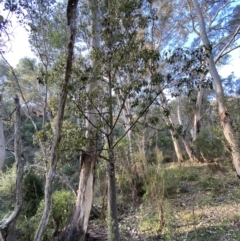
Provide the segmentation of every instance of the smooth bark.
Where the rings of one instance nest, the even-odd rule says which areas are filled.
[[[115,169],[115,165],[114,152],[112,148],[110,148],[109,150],[109,154],[108,173],[108,219],[108,240],[111,241],[118,241],[119,239],[119,235],[118,218],[117,214],[116,195],[116,182]]]
[[[220,120],[220,121],[225,139],[226,139],[231,150],[231,154],[234,167],[239,178],[240,176],[240,161],[239,144],[236,137],[232,127],[232,119],[229,112],[227,110],[224,101],[224,93],[220,77],[217,70],[212,53],[210,51],[208,59],[207,59],[211,76],[212,76],[214,88],[216,93],[216,97],[218,105],[218,109]],[[200,36],[204,45],[207,50],[210,46],[210,42],[207,33],[202,11],[197,0],[192,0],[197,16],[198,23],[200,28]]]
[[[197,96],[197,99],[195,107],[194,118],[193,123],[193,127],[191,131],[192,138],[192,142],[196,141],[198,135],[200,131],[201,125],[201,112],[203,96],[204,90],[203,92],[202,82],[204,77],[203,73],[200,78],[200,83]]]
[[[118,222],[116,196],[116,181],[115,170],[115,166],[114,147],[113,149],[114,141],[113,143],[114,137],[114,132],[113,134],[114,127],[114,123],[113,125],[114,120],[113,111],[114,111],[113,100],[113,96],[112,91],[113,93],[112,84],[113,86],[111,75],[109,70],[109,96],[110,102],[108,107],[109,115],[109,134],[107,135],[108,147],[108,155],[109,159],[108,168],[108,219],[109,217],[108,224],[108,240],[111,241],[119,241],[119,229]]]
[[[183,124],[181,112],[180,105],[180,97],[178,97],[178,103],[177,107],[178,119],[179,123],[182,127],[182,129],[181,138],[184,145],[186,151],[188,155],[190,160],[193,162],[199,162],[199,159],[197,158],[195,150],[191,147],[187,139],[186,138],[186,129]]]
[[[2,101],[2,97],[0,94],[0,171],[1,171],[4,164],[5,156],[5,139],[4,134],[3,121],[1,117],[1,113]]]
[[[175,132],[176,131],[174,131],[171,129],[169,130],[171,135],[174,147],[175,152],[177,157],[177,160],[179,164],[183,162],[184,158],[183,160],[183,156],[180,146],[179,141]]]
[[[178,137],[178,132],[177,134],[175,130],[175,126],[174,124],[171,116],[170,113],[169,114],[164,116],[164,119],[166,123],[169,128],[169,129],[173,143],[175,152],[177,157],[178,163],[182,163],[184,159],[183,160],[183,155],[181,150]],[[166,102],[166,99],[163,93],[161,95],[161,100],[163,108],[165,108],[167,111],[169,108]]]

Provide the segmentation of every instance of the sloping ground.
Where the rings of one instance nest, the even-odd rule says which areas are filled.
[[[175,164],[164,167],[165,171],[172,173],[168,177],[171,185],[165,187],[168,192],[162,203],[164,227],[159,227],[159,203],[157,197],[150,201],[146,201],[131,207],[127,213],[120,214],[120,221],[121,239],[130,241],[135,240],[147,241],[155,240],[198,241],[236,241],[240,240],[240,181],[229,166],[224,170],[217,165],[213,166],[208,164],[194,165],[187,163],[180,168]],[[97,223],[91,222],[89,233],[91,237],[96,238],[88,240],[107,240],[106,229],[105,231],[106,224],[99,225],[99,219]]]

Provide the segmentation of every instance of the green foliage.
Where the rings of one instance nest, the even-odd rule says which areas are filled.
[[[64,190],[60,191],[55,191],[53,194],[53,198],[52,217],[55,219],[61,220],[61,222],[62,224],[67,222],[69,217],[70,217],[76,197],[72,192]]]
[[[16,174],[16,167],[15,165],[11,168],[7,169],[5,173],[0,173],[0,220],[12,211],[14,207],[15,202],[15,198]]]
[[[222,181],[213,177],[209,176],[205,176],[201,178],[199,182],[199,186],[204,190],[209,191],[211,191],[216,194],[220,192],[224,191],[224,185]]]
[[[191,167],[180,167],[176,164],[172,164],[172,169],[171,167],[166,169],[162,166],[148,165],[148,170],[145,177],[146,182],[145,183],[145,188],[146,192],[144,198],[146,201],[151,200],[159,200],[160,197],[168,197],[174,194],[188,192],[188,188],[185,182],[190,182],[199,180],[199,173],[197,168]]]
[[[44,195],[43,187],[43,183],[39,178],[33,171],[28,171],[24,177],[23,183],[24,199],[25,202],[24,207],[24,214],[25,214],[27,218],[34,216],[38,208],[38,206],[40,202]]]
[[[156,234],[159,230],[159,219],[158,214],[156,211],[155,207],[151,206],[151,209],[150,207],[145,205],[141,205],[140,207],[139,214],[139,230],[140,232],[144,232],[148,234]]]
[[[220,126],[214,126],[216,127],[211,127],[203,129],[201,131],[198,136],[196,141],[194,143],[198,150],[200,150],[206,159],[212,159],[217,158],[221,156],[224,156],[224,151],[222,130],[221,130]]]
[[[48,224],[47,229],[45,232],[42,240],[47,241],[52,240],[52,235],[54,230],[53,221],[54,220],[58,221],[59,227],[59,231],[62,229],[68,220],[72,212],[73,206],[75,202],[76,197],[75,196],[72,192],[64,190],[60,190],[62,191],[56,191],[53,193],[52,200],[52,209],[50,215],[50,221]],[[39,222],[42,216],[42,214],[44,207],[44,200],[42,200],[39,204],[35,215],[29,218],[25,217],[27,216],[22,215],[20,219],[18,220],[17,227],[19,231],[19,241],[29,241],[33,240],[34,234],[36,231],[38,227]]]

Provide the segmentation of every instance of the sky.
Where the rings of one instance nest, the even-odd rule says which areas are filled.
[[[15,19],[12,19],[13,23],[14,29],[11,36],[11,41],[8,46],[7,51],[7,52],[4,56],[10,64],[14,67],[16,67],[17,64],[21,58],[28,57],[33,58],[35,57],[32,51],[31,50],[28,40],[28,33],[23,27],[16,23]]]
[[[33,58],[35,57],[32,51],[31,50],[28,40],[28,33],[23,27],[18,24],[14,18],[14,17],[11,18],[14,29],[12,33],[11,43],[8,47],[8,51],[4,56],[13,67],[16,67],[17,64],[21,58],[28,57]],[[229,64],[219,69],[219,73],[222,78],[226,77],[232,73],[233,71],[235,75],[236,76],[240,78],[240,49],[235,49],[237,50],[233,51],[231,60]]]

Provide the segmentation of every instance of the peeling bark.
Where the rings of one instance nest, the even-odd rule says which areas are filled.
[[[59,239],[59,241],[85,241],[88,225],[89,218],[92,206],[93,198],[94,176],[95,165],[97,160],[98,153],[97,146],[98,138],[97,131],[98,130],[94,129],[98,114],[97,110],[93,109],[88,109],[86,116],[87,120],[86,127],[87,129],[86,134],[87,144],[84,152],[81,156],[81,167],[80,172],[78,189],[78,193],[73,214],[72,218],[68,226],[62,235]],[[98,49],[100,46],[100,12],[98,4],[98,0],[91,1],[92,25],[92,31],[93,35],[92,40],[92,49]],[[96,62],[92,61],[93,74],[93,78],[87,86],[86,88],[88,93],[90,93],[97,88],[98,84],[96,77]]]

